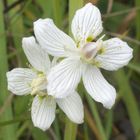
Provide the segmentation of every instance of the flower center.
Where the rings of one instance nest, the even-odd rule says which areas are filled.
[[[32,90],[31,95],[38,95],[43,96],[47,94],[46,89],[47,80],[45,74],[41,73],[42,74],[38,74],[36,78],[32,80],[31,85]]]
[[[98,54],[102,53],[102,42],[104,41],[100,40],[96,42],[91,42],[86,44],[85,46],[81,48],[81,58],[87,62],[91,63],[94,62],[94,59],[97,55]]]
[[[96,43],[92,42],[91,43],[87,43],[84,47],[81,48],[82,56],[84,59],[89,60],[93,58],[96,54],[97,52],[97,48]]]
[[[101,36],[96,42],[88,42],[87,40],[87,42],[84,46],[80,48],[81,60],[86,63],[97,66],[98,67],[100,67],[101,63],[96,59],[96,56],[99,55],[103,54],[105,51],[105,47],[103,46],[103,42],[102,38],[103,39],[105,35]]]

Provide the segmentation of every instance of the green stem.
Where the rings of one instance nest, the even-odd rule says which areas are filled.
[[[120,70],[116,72],[116,80],[117,80],[121,95],[124,102],[126,106],[128,113],[129,116],[131,121],[132,125],[133,126],[136,137],[137,140],[140,140],[140,134],[139,136],[140,128],[140,123],[139,118],[140,120],[140,114],[137,103],[131,88],[126,75],[124,71],[125,70]]]
[[[30,120],[30,118],[16,118],[16,119],[5,121],[0,121],[0,127],[11,125],[19,122],[24,121]]]
[[[8,29],[11,29],[12,33],[11,32],[12,36],[16,31],[17,33],[17,26],[18,28],[18,34],[21,34],[23,37],[24,35],[23,36],[24,32],[23,19],[22,14],[15,23],[16,24],[11,24],[11,22],[12,21],[9,21],[11,25],[10,24],[10,28]],[[16,64],[20,67],[21,66],[26,66],[26,62],[27,62],[25,58],[25,56],[23,52],[24,51],[18,51],[17,55],[16,53],[17,59],[18,64]],[[22,40],[22,38],[18,36],[15,36],[12,38],[14,42],[14,46],[16,50],[22,50],[21,44]],[[10,14],[17,13],[17,11],[21,9],[21,5],[19,5],[15,7],[10,13]],[[15,1],[13,0],[9,0],[10,3],[11,1],[11,3]]]
[[[71,22],[75,13],[76,10],[82,7],[84,3],[83,0],[69,0],[69,33],[71,36]]]
[[[62,14],[61,0],[52,0],[53,8],[53,14],[54,20],[56,24],[58,27],[62,27],[62,16],[63,12]]]
[[[99,113],[98,113],[96,105],[92,98],[86,93],[85,95],[91,110],[92,115],[93,115],[97,125],[97,127],[100,133],[100,135],[102,139],[103,140],[107,140],[103,126],[101,120],[99,116]]]
[[[110,139],[110,136],[112,131],[113,117],[113,111],[111,110],[109,111],[108,112],[106,122],[106,133],[107,139]]]
[[[77,129],[77,125],[71,122],[70,120],[66,119],[66,124],[65,129],[64,140],[75,140],[76,139]],[[69,0],[69,28],[70,29],[71,22],[76,10],[82,7],[83,3],[83,0]],[[71,35],[71,31],[69,30],[69,34]]]
[[[76,140],[77,126],[77,125],[73,123],[67,118],[66,119],[66,124],[65,129],[64,140]]]
[[[88,129],[88,125],[87,127],[86,121],[83,125],[85,126],[83,126],[84,128],[84,138],[85,140],[89,140]]]
[[[7,86],[6,77],[6,73],[8,70],[8,63],[6,43],[6,38],[5,36],[7,35],[2,35],[4,36],[0,37],[0,46],[1,44],[0,49],[0,105],[1,107],[4,103],[8,95]],[[3,127],[1,132],[0,133],[1,137],[5,140],[16,140],[15,126],[14,125],[10,125],[10,126]],[[1,121],[11,120],[13,118],[12,114],[12,110],[11,106],[8,106],[4,111],[0,118],[0,122]],[[3,9],[2,0],[0,3],[0,24],[1,22],[0,28],[0,32],[4,33],[5,31],[4,26],[3,13]]]
[[[22,15],[25,10],[29,5],[32,1],[33,0],[30,0],[26,1],[26,2],[23,8],[24,9],[21,9],[19,13],[15,13],[17,14],[13,16],[11,22],[11,26],[13,23],[14,25],[17,20],[18,22],[18,20]]]
[[[135,11],[137,12],[136,21],[136,34],[138,35],[136,35],[138,40],[140,40],[140,24],[139,26],[140,22],[140,10]],[[135,3],[136,7],[140,7],[140,0],[135,0]]]
[[[19,129],[16,134],[17,138],[19,138],[28,127],[29,126],[29,122],[27,121],[24,123],[23,124]]]
[[[56,135],[57,135],[57,139],[59,140],[63,139],[61,137],[59,124],[58,119],[56,118],[54,123],[54,127]]]

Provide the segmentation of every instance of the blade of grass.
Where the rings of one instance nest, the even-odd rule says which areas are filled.
[[[71,36],[71,23],[76,10],[82,7],[84,3],[84,1],[82,0],[69,0],[69,33]]]
[[[136,33],[137,35],[136,36],[139,41],[140,39],[140,10],[135,11],[137,12],[136,21]],[[135,5],[138,7],[140,7],[140,0],[135,0]]]
[[[23,124],[18,130],[16,134],[17,138],[19,138],[28,127],[29,126],[29,122],[27,121],[24,123]]]
[[[11,93],[7,98],[6,100],[5,98],[5,101],[3,105],[3,106],[0,107],[0,117],[2,115],[6,108],[10,105],[13,98],[13,95]]]
[[[139,74],[140,72],[140,64],[138,63],[130,63],[129,62],[128,67],[134,71],[138,72]]]
[[[89,136],[88,132],[89,133],[87,124],[86,123],[83,124],[84,126],[83,125],[84,129],[84,139],[86,140],[90,140]]]
[[[18,29],[18,33],[22,35],[23,35],[24,31],[24,28],[22,16],[18,17],[20,18],[14,23],[16,24],[12,24],[10,28],[12,31],[12,36],[16,31],[17,33],[17,29]],[[17,54],[18,62],[18,66],[25,66],[26,62],[25,55],[24,56],[23,51],[22,51]],[[21,37],[15,36],[13,37],[14,43],[14,48],[15,46],[16,50],[20,50],[18,49],[23,48],[21,46],[22,44]],[[20,5],[16,6],[11,12],[11,15],[13,13],[17,13],[18,11],[21,7]],[[14,2],[14,0],[9,0],[9,2]]]
[[[85,96],[86,98],[88,103],[91,110],[92,115],[93,115],[96,122],[97,127],[100,133],[100,136],[102,140],[107,140],[103,126],[101,120],[99,116],[99,113],[98,113],[96,105],[92,98],[86,93],[85,92]]]
[[[63,16],[62,9],[65,7],[61,7],[61,0],[52,0],[53,10],[53,17],[55,22],[58,27],[62,27],[62,14]]]
[[[85,116],[87,123],[91,129],[91,130],[94,134],[97,140],[102,140],[100,136],[100,134],[96,126],[96,124],[91,115],[90,112],[89,112],[87,107],[85,107]]]
[[[106,132],[106,135],[107,139],[110,139],[110,136],[112,131],[113,117],[113,111],[111,110],[109,110],[107,114],[106,125],[106,130],[105,128]]]
[[[41,130],[37,128],[33,127],[31,130],[33,138],[33,140],[50,140],[50,138],[45,134],[47,133],[45,133]]]
[[[6,38],[5,36],[7,35],[2,35],[4,36],[0,37],[0,45],[1,43],[0,52],[0,93],[1,91],[0,96],[0,106],[2,106],[4,104],[5,100],[6,99],[8,95],[7,86],[6,77],[6,73],[8,70],[8,63],[6,43]],[[10,126],[3,127],[1,132],[0,134],[3,138],[5,140],[16,140],[15,132],[15,128],[14,125],[10,125]],[[0,118],[1,121],[5,121],[13,118],[12,113],[12,111],[11,106],[8,106],[3,113]],[[3,13],[3,9],[2,0],[0,3],[0,23],[1,23],[0,27],[0,31],[1,33],[5,32],[4,26]]]
[[[57,137],[57,140],[61,140],[62,138],[61,137],[60,130],[59,123],[57,118],[55,118],[54,125],[55,132]]]
[[[76,140],[77,129],[77,125],[73,123],[67,118],[66,119],[66,124],[65,129],[64,140]]]
[[[16,118],[11,120],[5,121],[0,121],[0,127],[7,126],[9,126],[18,122],[29,120],[31,119],[29,118]],[[15,138],[15,135],[14,136]]]
[[[16,16],[15,14],[11,21],[11,24],[15,24],[15,23],[21,16],[25,10],[32,1],[33,0],[30,0],[26,1],[24,6],[23,9],[21,9],[19,13],[16,13]]]
[[[48,1],[44,0],[39,0],[39,4],[41,7],[43,11],[43,18],[49,18],[47,17],[52,18],[53,16],[52,4],[52,0],[46,0]]]
[[[126,106],[128,113],[130,119],[135,133],[136,137],[137,140],[140,140],[140,135],[138,135],[138,134],[140,130],[140,120],[139,122],[140,117],[140,113],[138,107],[138,105],[135,98],[131,88],[128,80],[124,71],[125,70],[119,70],[118,72],[117,70],[115,77],[116,75],[116,80],[117,80],[121,95],[124,102]]]
[[[65,129],[64,140],[75,140],[76,139],[77,129],[77,125],[73,123],[68,119],[66,119],[66,124]],[[76,0],[78,1],[73,0],[69,0],[69,28],[70,30],[71,20],[72,22],[72,17],[73,17],[75,12],[78,8],[82,7],[83,3],[83,0]],[[71,34],[71,32],[69,29],[69,34]]]
[[[136,39],[139,40],[140,40],[140,10],[138,11],[136,11],[136,25],[135,23],[136,27]],[[139,54],[137,53],[140,49],[138,45],[135,49],[134,47],[134,53],[136,53],[136,55],[134,59],[135,60],[139,59]],[[135,5],[139,7],[140,7],[140,0],[135,0]]]

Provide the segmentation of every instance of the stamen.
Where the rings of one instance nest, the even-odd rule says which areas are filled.
[[[91,42],[95,39],[94,38],[93,36],[89,36],[86,40],[87,42]]]
[[[47,81],[45,75],[41,73],[39,73],[37,78],[33,79],[31,85],[32,90],[31,95],[34,95],[39,94],[44,95],[44,92],[40,91],[42,90],[42,86],[47,83]]]

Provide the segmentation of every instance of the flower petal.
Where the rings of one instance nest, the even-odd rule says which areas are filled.
[[[62,60],[60,63],[51,69],[49,74],[48,75],[48,87],[47,85],[48,93],[49,94],[56,97],[57,98],[63,98],[70,94],[72,90],[73,91],[74,91],[80,81],[81,77],[81,63],[79,59],[73,58],[69,58]]]
[[[76,41],[78,42],[82,41],[86,42],[87,41],[90,39],[90,41],[91,41],[97,37],[102,31],[103,29],[102,25],[101,14],[98,8],[90,3],[87,4],[82,8],[76,11],[75,15],[72,22],[72,32]]]
[[[123,41],[118,38],[113,38],[103,42],[103,47],[100,49],[103,49],[103,53],[99,55],[98,54],[96,58],[95,58],[99,63],[101,68],[103,68],[107,70],[116,70],[128,64],[128,62],[132,59],[133,55],[133,50],[129,47],[127,43]]]
[[[20,95],[29,94],[31,91],[30,85],[34,77],[35,79],[36,75],[32,70],[25,68],[16,68],[12,70],[8,72],[7,72],[8,88],[8,90],[17,95]]]
[[[51,97],[47,97],[46,99],[46,97],[42,98],[38,96],[36,96],[33,101],[31,111],[31,115],[34,126],[39,128],[43,130],[44,131],[48,129],[51,125],[55,118],[55,114],[56,104],[55,100]]]
[[[83,106],[82,101],[78,93],[76,92],[73,93],[69,96],[65,98],[61,99],[57,99],[57,102],[60,108],[63,110],[70,120],[76,123],[79,123],[77,124],[83,123],[84,114],[84,110]]]
[[[116,92],[113,86],[110,85],[104,78],[99,69],[97,69],[97,68],[90,65],[89,64],[86,68],[85,72],[83,74],[83,82],[85,87],[87,91],[92,97],[95,101],[100,102],[104,105],[103,106],[109,109],[112,107],[115,102],[116,94]]]
[[[67,56],[67,52],[69,52],[69,50],[77,49],[76,48],[74,41],[67,35],[55,26],[55,25],[52,20],[47,18],[48,19],[40,19],[35,22],[34,23],[34,31],[37,39],[42,47],[46,49],[48,53],[49,53],[53,56],[62,57]]]
[[[30,63],[33,67],[39,71],[41,71],[46,72],[50,67],[50,62],[48,54],[39,46],[35,40],[36,39],[32,36],[33,37],[29,37],[23,38],[22,42],[22,46],[25,53]]]

